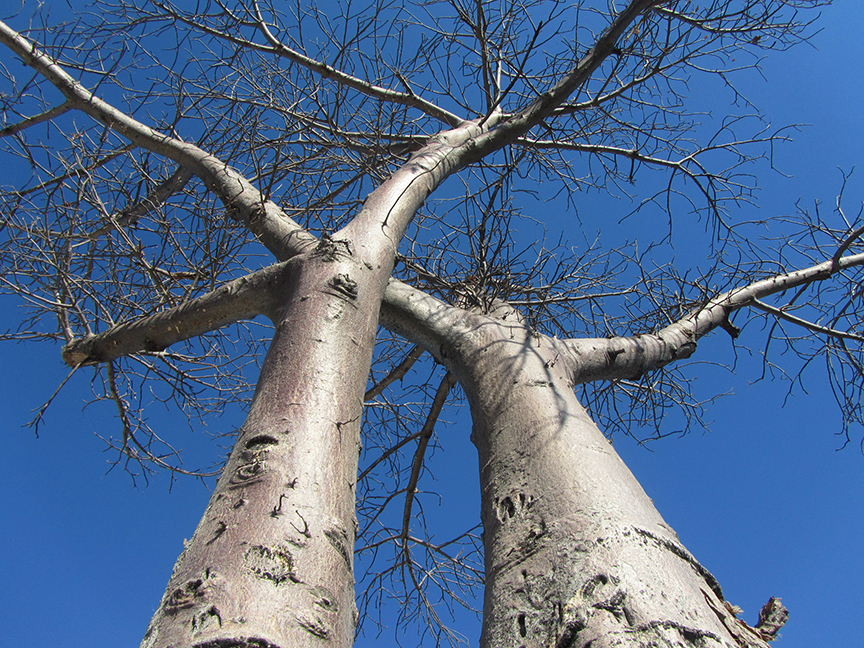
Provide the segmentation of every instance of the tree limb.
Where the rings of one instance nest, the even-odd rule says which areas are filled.
[[[73,106],[67,101],[38,115],[27,118],[18,123],[6,126],[0,130],[0,137],[6,137],[14,135],[32,126],[48,121],[69,111]]]
[[[364,397],[364,401],[368,401],[373,399],[384,391],[389,385],[405,376],[416,361],[420,357],[424,351],[421,347],[415,345],[400,363],[389,372],[385,377],[366,392]]]
[[[109,361],[127,355],[143,352],[160,352],[172,344],[195,337],[241,320],[264,314],[269,316],[273,291],[281,289],[290,261],[273,265],[225,284],[213,291],[172,308],[129,322],[117,325],[103,332],[86,338],[76,340],[63,348],[63,360],[72,367]]]
[[[758,299],[790,289],[830,278],[838,271],[864,265],[864,253],[825,262],[786,274],[777,275],[719,295],[681,319],[653,334],[644,334],[626,337],[575,339],[562,341],[571,354],[573,381],[577,384],[598,380],[631,379],[660,368],[676,360],[688,358],[695,352],[697,340],[723,324],[731,313],[743,307],[755,306]]]
[[[776,308],[757,299],[753,299],[751,305],[757,308],[773,315],[778,318],[797,325],[812,331],[832,337],[843,339],[847,339],[864,342],[864,336],[837,330],[830,328],[821,326],[789,314],[780,308]]]
[[[497,128],[486,133],[475,142],[474,151],[471,161],[482,158],[490,152],[513,142],[548,116],[592,76],[594,72],[615,50],[617,41],[640,15],[669,0],[631,0],[628,6],[620,12],[573,69],[561,78],[556,85],[544,92],[528,105],[511,115]]]
[[[91,234],[89,238],[97,238],[118,228],[133,224],[142,217],[156,209],[163,204],[173,195],[182,190],[194,174],[187,168],[180,166],[174,173],[156,187],[149,195],[139,202],[124,209],[112,217],[111,221]]]
[[[348,74],[324,63],[306,56],[287,46],[271,32],[260,12],[257,2],[254,3],[258,28],[272,47],[267,49],[246,40],[244,45],[271,52],[326,78],[380,100],[416,108],[426,114],[445,123],[451,127],[458,127],[466,120],[420,97],[413,92],[403,93],[381,87]],[[214,35],[225,39],[225,35],[209,30]]]
[[[33,43],[0,21],[0,41],[63,94],[68,105],[104,124],[136,145],[168,158],[191,170],[203,180],[207,187],[217,194],[234,217],[247,225],[259,240],[279,258],[283,259],[307,249],[318,240],[289,217],[272,201],[264,200],[261,194],[245,177],[222,161],[195,145],[156,131],[96,96],[63,70],[58,62],[43,52]]]

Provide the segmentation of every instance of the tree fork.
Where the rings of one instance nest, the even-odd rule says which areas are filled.
[[[467,394],[475,424],[471,435],[479,456],[486,581],[481,647],[540,646],[575,648],[605,646],[706,646],[731,648],[765,646],[764,635],[736,618],[734,608],[726,603],[717,580],[686,550],[605,437],[578,402],[562,342],[538,335],[520,322],[491,322],[485,316],[469,314],[466,323],[441,348]]]

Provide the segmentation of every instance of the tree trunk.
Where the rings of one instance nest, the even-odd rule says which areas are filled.
[[[559,341],[537,335],[521,324],[494,323],[476,316],[477,324],[466,326],[442,348],[467,393],[474,422],[473,440],[479,452],[486,577],[486,588],[481,646],[499,648],[513,647],[690,646],[765,646],[759,636],[727,610],[717,581],[686,550],[609,443],[577,401],[566,360],[567,353]]]
[[[166,591],[142,642],[142,647],[244,647],[351,646],[356,614],[353,596],[353,551],[355,536],[355,493],[362,398],[368,373],[377,322],[377,302],[371,309],[366,302],[379,299],[367,268],[344,258],[338,245],[324,244],[312,255],[292,261],[273,340],[263,365],[249,414],[197,530],[179,558]]]

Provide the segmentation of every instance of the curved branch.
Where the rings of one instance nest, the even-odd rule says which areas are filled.
[[[243,47],[284,58],[320,76],[379,100],[414,108],[452,127],[460,126],[465,121],[458,116],[422,98],[412,91],[405,93],[381,87],[341,71],[333,67],[304,55],[285,45],[272,33],[261,15],[256,2],[255,7],[257,27],[270,45],[265,46],[246,39],[233,36],[194,21],[161,3],[153,3],[173,19],[215,37]]]
[[[598,380],[632,379],[662,367],[674,361],[688,358],[695,352],[697,340],[728,321],[729,314],[743,307],[755,306],[758,299],[787,290],[827,279],[841,270],[864,265],[864,253],[822,263],[789,273],[775,276],[721,294],[680,320],[655,333],[605,339],[572,339],[561,342],[570,354],[572,380],[577,384]]]
[[[864,342],[864,336],[837,330],[819,325],[797,317],[790,314],[784,311],[780,308],[776,308],[765,303],[757,299],[752,299],[752,306],[771,314],[778,318],[800,326],[809,330],[829,336],[834,338],[847,339]]]
[[[519,111],[512,114],[497,128],[488,132],[477,140],[471,161],[482,158],[490,152],[512,143],[552,113],[570,96],[583,85],[607,58],[616,51],[617,42],[631,25],[642,15],[669,0],[631,0],[628,6],[620,12],[573,69],[561,78],[558,83],[541,94],[531,103]]]
[[[855,241],[855,240],[864,235],[864,224],[850,233],[839,247],[832,258],[832,270],[840,269],[837,264],[847,250]]]
[[[68,105],[104,124],[136,145],[168,158],[193,171],[219,196],[234,218],[243,222],[268,249],[281,259],[299,253],[317,242],[316,238],[307,232],[291,219],[274,203],[264,199],[260,192],[243,176],[224,162],[195,145],[156,131],[96,96],[63,70],[57,61],[38,49],[36,45],[0,21],[0,41],[28,65],[58,89],[64,96]]]
[[[441,347],[445,340],[456,331],[464,320],[465,310],[450,305],[418,289],[391,278],[385,291],[379,319],[381,325],[426,350],[440,363],[447,365],[441,353]]]

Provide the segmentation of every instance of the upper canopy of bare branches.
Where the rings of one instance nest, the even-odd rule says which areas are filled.
[[[237,0],[177,1],[103,1],[58,28],[18,14],[2,32],[2,138],[7,164],[0,217],[0,290],[26,302],[28,317],[6,339],[45,339],[91,346],[66,352],[71,365],[98,362],[95,398],[114,401],[122,422],[122,438],[112,442],[123,457],[178,468],[170,441],[149,428],[139,406],[151,400],[174,400],[188,416],[205,416],[248,397],[258,340],[270,334],[247,321],[268,309],[244,302],[270,265],[325,241],[359,214],[367,195],[444,130],[475,127],[457,171],[418,211],[399,250],[396,278],[448,304],[480,311],[508,301],[537,332],[572,339],[656,333],[698,311],[722,293],[828,261],[828,269],[777,301],[747,300],[747,313],[717,320],[729,333],[763,323],[766,370],[794,377],[816,360],[825,361],[847,424],[861,422],[864,291],[860,265],[840,262],[864,251],[861,212],[805,210],[783,222],[783,238],[756,240],[761,227],[743,222],[736,207],[753,199],[754,163],[792,132],[771,127],[736,89],[736,76],[758,65],[763,54],[807,40],[820,0],[663,0],[544,2],[376,2],[359,7]],[[374,530],[379,508],[416,482],[415,456],[399,454],[430,420],[427,409],[447,397],[424,384],[410,385],[408,398],[398,403],[382,387],[371,393],[369,447],[379,451],[367,464],[398,478],[366,501],[367,526]],[[612,427],[662,419],[671,406],[697,419],[702,409],[679,366],[590,386],[589,404]],[[705,217],[709,232],[692,267],[672,266],[667,234],[620,219],[638,211],[664,214],[668,223]],[[156,338],[140,332],[160,314],[207,308],[221,288],[243,305],[188,328],[201,337]],[[383,336],[372,373],[376,381],[412,356],[404,340]],[[130,355],[97,356],[96,343],[118,344],[120,324],[137,322],[139,336]],[[370,553],[381,539],[408,541],[407,526],[395,523],[369,533]],[[774,351],[791,350],[802,362],[794,366],[774,364]],[[727,102],[709,116],[706,89]],[[597,193],[629,199],[599,208]],[[447,555],[443,545],[428,543],[429,553]]]

